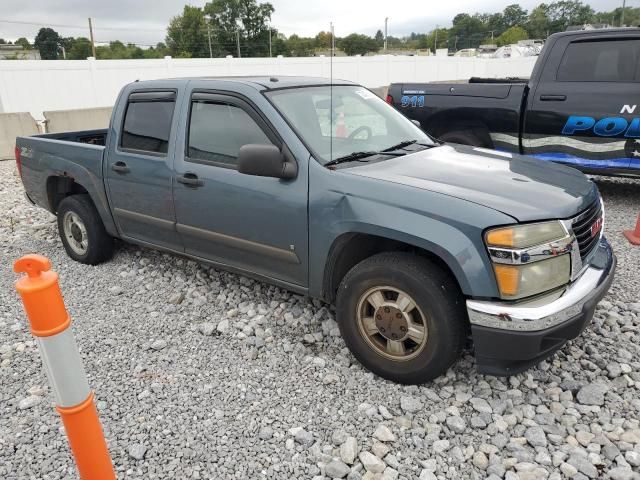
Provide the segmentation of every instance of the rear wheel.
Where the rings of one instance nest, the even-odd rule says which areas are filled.
[[[463,298],[455,280],[435,263],[416,255],[400,252],[390,252],[376,255],[363,261],[351,269],[342,281],[337,294],[337,319],[345,342],[355,356],[366,368],[385,378],[402,383],[413,384],[426,382],[443,374],[458,358],[464,345],[466,322]]]
[[[114,247],[112,238],[106,231],[96,208],[88,195],[83,194],[70,196],[63,199],[58,207],[57,218],[59,233],[66,251],[71,258],[82,263],[94,265],[105,261],[112,257]]]

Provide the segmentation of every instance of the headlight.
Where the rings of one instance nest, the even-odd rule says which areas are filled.
[[[493,229],[486,232],[485,239],[492,262],[501,298],[513,300],[531,296],[562,286],[570,281],[571,267],[571,252],[574,239],[559,220],[534,224],[518,225]]]
[[[486,239],[488,246],[520,248],[530,247],[549,241],[557,240],[567,235],[567,232],[559,221],[520,225],[502,228],[494,229],[487,232]]]

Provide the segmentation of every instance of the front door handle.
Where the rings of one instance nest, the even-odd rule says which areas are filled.
[[[540,101],[565,101],[566,99],[566,95],[541,95],[540,97]]]
[[[189,187],[196,188],[204,185],[204,181],[199,179],[196,174],[187,172],[183,175],[176,177],[177,182],[185,185]]]
[[[118,173],[129,173],[131,169],[127,166],[125,162],[119,161],[112,165],[112,170]]]

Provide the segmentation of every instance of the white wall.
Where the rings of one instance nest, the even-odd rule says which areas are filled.
[[[42,119],[42,111],[112,106],[121,87],[127,83],[137,80],[191,76],[268,75],[297,75],[330,77],[330,57],[278,58],[173,59],[168,57],[164,59],[149,60],[0,61],[0,112],[29,111],[36,119]],[[472,76],[493,77],[516,76],[530,76],[536,57],[505,59],[487,59],[454,57],[394,56],[369,56],[365,57],[335,57],[333,65],[333,77],[357,82],[369,87],[379,87],[394,82],[418,82],[468,79]]]

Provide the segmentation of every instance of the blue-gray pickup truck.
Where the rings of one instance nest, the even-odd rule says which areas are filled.
[[[612,282],[616,260],[603,233],[604,207],[595,183],[574,169],[508,153],[435,141],[409,120],[364,87],[352,83],[293,77],[255,77],[247,78],[192,78],[135,82],[125,86],[119,96],[108,129],[17,138],[16,161],[29,200],[57,215],[60,235],[68,256],[82,263],[97,264],[111,258],[114,238],[171,252],[254,277],[335,305],[337,319],[346,344],[363,365],[382,377],[404,383],[422,383],[443,374],[467,347],[473,347],[479,372],[507,376],[536,364],[582,332]]]

